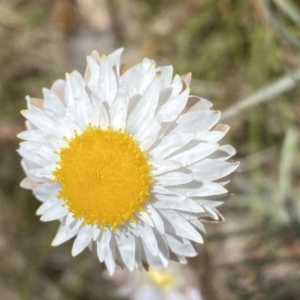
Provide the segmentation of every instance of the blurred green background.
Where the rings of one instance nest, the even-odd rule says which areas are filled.
[[[0,236],[0,300],[59,300],[121,299],[114,296],[115,283],[101,275],[105,268],[87,251],[75,258],[71,257],[71,241],[54,249],[50,245],[59,223],[42,223],[35,214],[38,204],[30,192],[19,188],[19,182],[24,177],[16,151],[19,140],[14,136],[25,128],[19,110],[25,107],[25,96],[42,97],[41,87],[50,87],[54,80],[75,69],[84,72],[86,56],[94,49],[106,54],[121,46],[126,47],[123,59],[131,66],[146,57],[155,59],[158,65],[173,64],[176,74],[183,74],[191,71],[193,75],[191,93],[212,100],[215,109],[225,111],[224,122],[230,125],[231,129],[224,142],[232,144],[237,150],[236,160],[241,160],[241,172],[237,174],[228,189],[234,194],[220,210],[227,220],[220,224],[207,224],[208,239],[202,254],[190,260],[190,265],[199,283],[204,300],[300,300],[300,133],[300,4],[298,0],[185,0],[150,0],[52,0],[0,0]]]

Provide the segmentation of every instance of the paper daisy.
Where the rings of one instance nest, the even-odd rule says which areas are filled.
[[[150,267],[148,272],[141,273],[136,271],[130,273],[126,270],[117,270],[111,280],[117,284],[117,289],[113,291],[119,296],[133,300],[190,300],[203,300],[199,289],[197,276],[186,265],[182,265],[175,263],[171,263],[167,269],[158,269]]]
[[[223,186],[228,182],[227,178],[238,165],[225,161],[236,153],[230,145],[219,146],[218,142],[228,130],[228,126],[217,124],[220,113],[210,109],[211,103],[201,98],[189,95],[189,76],[172,78],[172,66],[156,67],[154,61],[147,59],[127,70],[120,63],[122,48],[107,56],[93,52],[87,59],[88,66],[84,78],[76,71],[66,75],[66,80],[56,80],[50,90],[43,88],[44,100],[27,97],[28,109],[21,112],[26,119],[27,130],[18,135],[23,140],[18,151],[23,158],[22,165],[27,176],[20,185],[31,190],[42,203],[37,212],[44,222],[58,220],[62,223],[53,241],[54,247],[76,236],[71,255],[77,255],[89,246],[112,274],[117,266],[125,266],[130,270],[147,266],[167,267],[170,260],[185,262],[185,257],[196,256],[194,245],[203,242],[205,230],[200,220],[205,216],[217,220],[221,217],[215,208],[224,202],[227,191]]]

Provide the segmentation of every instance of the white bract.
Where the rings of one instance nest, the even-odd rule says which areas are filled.
[[[87,59],[88,65],[84,78],[76,71],[66,75],[66,80],[56,80],[50,90],[43,88],[44,100],[27,97],[28,109],[21,112],[26,119],[27,130],[18,135],[23,140],[18,151],[23,158],[22,165],[27,177],[22,181],[21,186],[32,190],[37,199],[42,202],[37,212],[42,221],[60,220],[61,224],[52,245],[59,245],[76,236],[72,250],[74,257],[88,246],[107,267],[111,275],[117,266],[140,270],[146,265],[157,267],[167,267],[170,260],[185,262],[185,257],[196,256],[195,243],[202,243],[206,231],[200,220],[207,217],[217,221],[221,217],[216,208],[226,200],[228,177],[237,167],[237,163],[226,162],[236,151],[229,145],[220,146],[218,142],[228,130],[227,125],[216,125],[221,113],[209,109],[212,105],[209,101],[190,95],[188,75],[182,78],[177,75],[173,78],[171,66],[157,67],[152,60],[147,59],[122,73],[120,66],[121,48],[107,56],[93,52]]]

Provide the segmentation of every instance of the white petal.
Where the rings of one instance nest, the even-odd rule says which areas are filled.
[[[175,261],[181,264],[187,264],[187,261],[185,257],[181,255],[176,254],[175,256],[175,253],[173,257],[173,254],[171,260]]]
[[[70,226],[75,220],[75,218],[74,218],[72,213],[69,213],[65,218],[65,224],[66,226]]]
[[[166,231],[171,232],[173,231],[175,234],[184,238],[194,241],[198,243],[202,243],[203,241],[202,237],[201,236],[197,230],[187,221],[177,213],[173,211],[169,211],[163,210],[159,212],[169,221],[168,226],[168,230],[165,222],[165,225]]]
[[[161,123],[157,116],[153,118],[148,122],[144,122],[146,123],[142,124],[138,131],[134,136],[136,140],[141,141],[145,140],[148,137],[152,135],[157,135],[161,128]]]
[[[192,181],[193,179],[193,175],[180,172],[169,172],[163,174],[154,176],[154,179],[159,182],[162,186],[171,186],[184,184]]]
[[[194,181],[185,185],[185,186],[180,188],[176,188],[170,187],[169,190],[177,194],[186,196],[188,198],[197,196],[200,197],[215,195],[219,195],[224,194],[228,192],[224,187],[217,183],[206,181],[203,180],[202,182]]]
[[[188,100],[188,104],[190,108],[189,109],[188,111],[208,110],[212,107],[212,103],[209,101],[203,98],[195,96],[190,96]]]
[[[170,171],[175,170],[182,167],[182,165],[180,162],[169,160],[157,160],[149,158],[149,163],[153,165],[153,170],[152,168],[151,173],[153,176],[165,173]]]
[[[128,97],[128,87],[126,83],[124,83],[122,87],[121,85],[118,90],[116,98],[111,105],[110,109],[110,113],[111,127],[116,130],[121,129],[125,129],[127,117],[127,112],[128,100],[127,95]]]
[[[54,149],[51,148],[46,145],[40,143],[28,141],[24,142],[22,142],[20,143],[21,147],[28,150],[33,152],[37,155],[42,156],[40,157],[44,158],[50,162],[56,162],[59,158],[59,156],[58,155],[54,153]]]
[[[107,56],[108,62],[109,60],[110,65],[112,68],[115,67],[117,75],[119,76],[120,66],[120,62],[122,53],[124,49],[123,48],[119,48],[121,49],[118,49]]]
[[[26,175],[32,180],[36,182],[41,183],[45,182],[47,180],[46,178],[38,177],[37,177],[30,173],[29,172],[35,165],[35,168],[38,161],[40,162],[40,160],[41,159],[37,160],[33,158],[39,158],[38,156],[33,156],[35,155],[30,154],[30,152],[26,150],[28,155],[31,160],[31,161],[24,159],[21,160],[21,165]],[[20,150],[23,150],[21,149],[17,150],[22,156],[24,156],[25,152]],[[46,161],[45,161],[46,163],[48,162]]]
[[[59,183],[55,182],[47,182],[38,186],[38,187],[34,189],[33,193],[37,199],[38,198],[41,201],[45,201],[52,197],[53,195],[57,195],[61,187],[61,186]]]
[[[179,237],[175,237],[171,235],[167,234],[165,234],[165,237],[171,250],[175,253],[181,255],[189,257],[192,257],[197,255],[197,253],[188,240]]]
[[[156,229],[160,232],[163,233],[165,232],[164,228],[164,224],[163,221],[158,213],[149,202],[147,205],[147,210],[149,214],[152,219]]]
[[[157,255],[158,253],[158,247],[157,242],[155,236],[151,227],[145,224],[138,224],[138,229],[140,236],[145,244],[146,246],[153,255]]]
[[[189,93],[190,89],[186,89],[178,96],[170,99],[163,105],[159,111],[159,115],[164,115],[164,122],[169,121],[174,121],[183,110],[186,106],[187,100],[188,102]],[[179,131],[174,130],[174,132],[187,131],[191,131],[196,129],[191,127],[189,129],[181,128],[181,126]]]
[[[57,80],[56,80],[51,87],[50,91],[56,95],[62,102],[65,106],[66,103],[65,98],[65,93],[66,81],[61,79]]]
[[[56,94],[45,88],[43,89],[44,101],[44,106],[45,108],[53,111],[60,114],[65,114],[66,107]]]
[[[151,252],[149,250],[145,245],[144,243],[143,245],[142,250],[142,257],[146,263],[147,262],[150,266],[153,266],[159,268],[163,267],[163,265],[160,258],[159,257],[157,252],[157,255],[155,255]]]
[[[28,120],[25,121],[25,126],[27,130],[37,130],[37,127],[36,126],[32,124],[33,123]]]
[[[79,228],[71,229],[67,226],[60,225],[60,226],[56,235],[51,244],[51,246],[56,246],[60,245],[74,237],[78,232],[79,230]]]
[[[132,95],[130,97],[130,94],[128,84],[127,82],[123,81],[122,83],[122,87],[125,83],[127,85],[129,97],[128,104],[128,115],[130,115],[140,100],[142,96],[143,95],[138,94]]]
[[[112,102],[115,97],[117,89],[117,84],[114,72],[113,71],[109,61],[106,56],[106,58],[101,58],[100,63],[99,78],[98,80],[97,93],[102,101],[106,101],[109,104],[113,103]]]
[[[44,137],[41,131],[37,130],[27,130],[22,132],[21,132],[16,136],[20,139],[21,139],[34,142],[47,143],[47,142]]]
[[[99,239],[98,237],[97,246],[97,254],[100,261],[101,262],[103,262],[108,251],[109,245],[111,238],[112,235],[111,230],[107,229],[105,230],[104,230],[102,235]]]
[[[44,136],[45,140],[46,138],[49,145],[50,145],[57,150],[61,149],[59,148],[63,148],[67,147],[68,144],[67,143],[64,139],[58,138],[51,135],[45,134]]]
[[[155,76],[156,75],[155,71],[155,67],[149,59],[144,59],[143,62],[127,70],[120,78],[119,82],[120,82],[121,85],[124,81],[128,83],[130,96],[132,96],[136,94],[143,94],[145,90]]]
[[[198,205],[194,200],[187,198],[183,199],[179,199],[179,197],[166,195],[160,195],[158,194],[154,196],[159,200],[153,203],[152,202],[153,207],[160,210],[163,209],[170,209],[186,211],[192,212],[196,213],[204,211],[201,206]]]
[[[207,159],[200,161],[188,167],[191,171],[192,170],[196,180],[207,180],[211,181],[216,180],[220,178],[222,178],[230,174],[238,167],[239,163],[230,163],[222,161],[210,159]]]
[[[139,269],[141,271],[143,270],[143,266],[142,259],[143,251],[142,240],[141,242],[140,238],[135,237],[135,243],[136,247],[135,254],[135,268]]]
[[[119,231],[115,236],[118,247],[122,258],[124,263],[130,271],[133,271],[135,260],[135,239],[133,235],[129,232],[125,233],[121,231]]]
[[[64,204],[60,201],[52,207],[47,210],[42,216],[40,219],[42,221],[46,222],[56,220],[61,218],[68,214],[68,208],[65,206],[61,206]]]
[[[22,113],[22,115],[31,122],[38,128],[42,131],[48,133],[57,137],[61,137],[61,135],[57,129],[55,125],[51,119],[43,113],[35,111],[24,110],[20,112]]]
[[[140,211],[139,213],[138,211],[137,218],[139,219],[146,224],[152,227],[154,227],[154,225],[147,211]]]
[[[167,268],[169,266],[170,262],[170,257],[169,259],[165,257],[163,253],[160,251],[158,253],[158,257],[159,257],[164,267]]]
[[[69,228],[73,230],[81,228],[83,225],[82,226],[83,222],[83,219],[75,219],[69,226]],[[65,217],[67,221],[67,217],[68,218],[70,214],[69,214]]]
[[[171,98],[178,97],[179,93],[176,93],[175,95],[173,88],[169,86],[160,91],[160,93],[158,103],[156,110],[157,115],[163,114],[161,110],[161,109]]]
[[[85,82],[81,74],[76,70],[74,71],[70,74],[71,80],[75,79],[74,83],[76,82],[77,87],[85,87]],[[82,100],[82,101],[87,102],[89,101],[89,98],[85,95],[87,94],[81,96],[85,97]]]
[[[91,118],[90,116],[91,121],[90,122],[93,127],[99,127],[100,111],[99,107],[93,100],[92,98],[91,100],[92,109]]]
[[[160,250],[158,256],[159,257],[161,261],[163,266],[165,267],[163,268],[167,268],[169,266],[170,260],[166,258],[162,252]]]
[[[24,141],[26,142],[21,142],[20,145],[24,148],[28,150],[36,152],[39,155],[46,158],[49,156],[50,156],[50,160],[55,160],[58,156],[58,155],[54,153],[54,150],[52,146],[46,143],[41,143],[30,141]]]
[[[99,110],[99,118],[98,123],[100,127],[104,129],[108,127],[110,124],[108,113],[104,105],[98,97],[94,94],[91,95],[92,101],[95,104]]]
[[[170,85],[171,83],[173,72],[173,68],[170,64],[169,66],[158,67],[156,68],[156,72],[159,72],[161,76],[160,86],[160,90],[162,90]]]
[[[169,158],[172,160],[178,161],[182,163],[184,167],[192,164],[210,155],[214,152],[219,148],[219,145],[215,143],[200,143],[192,148],[174,155],[171,155]]]
[[[159,86],[160,82],[159,78],[155,77],[149,86],[146,90],[141,99],[137,104],[132,113],[128,116],[127,129],[131,134],[135,135],[143,124],[146,123],[153,118],[158,99],[159,93]]]
[[[230,196],[230,194],[221,194],[223,195],[218,195],[202,197],[193,197],[193,201],[194,199],[198,204],[204,208],[206,207],[210,207],[217,211],[215,208],[223,204]]]
[[[60,133],[60,137],[56,137],[56,138],[63,139],[68,138],[68,139],[72,138],[74,134],[74,130],[76,130],[78,133],[82,131],[81,127],[79,127],[75,121],[71,119],[66,119],[66,118],[54,113],[50,115],[49,115],[49,111],[46,111],[51,119],[57,128],[58,132]]]
[[[66,110],[66,117],[67,117],[72,120],[75,120],[75,100],[74,98],[72,86],[70,78],[70,74],[67,73],[66,76],[66,83],[65,92]]]
[[[216,220],[219,220],[219,216],[213,208],[206,206],[204,206],[205,209],[208,214],[208,217],[209,215],[212,219]]]
[[[161,194],[165,195],[169,195],[173,194],[173,193],[164,187],[157,183],[156,182],[153,186],[153,193]]]
[[[164,265],[164,267],[167,267],[170,256],[168,245],[166,240],[163,235],[156,230],[155,229],[153,230],[159,246],[159,256],[161,259]]]
[[[93,50],[90,56],[92,58],[98,63],[100,63],[100,59],[101,59],[98,52],[99,51]]]
[[[93,237],[93,241],[96,241],[98,238],[100,233],[101,235],[102,233],[102,231],[97,224],[94,224],[93,227],[93,235],[92,233]]]
[[[173,133],[178,132],[194,130],[201,132],[201,131],[210,130],[218,121],[220,116],[220,112],[216,111],[209,110],[205,111],[193,111],[180,115],[176,121],[176,123],[179,125],[171,131]]]
[[[76,238],[73,244],[72,251],[72,256],[75,256],[82,252],[88,245],[91,242],[92,238],[92,226],[88,225],[83,226],[78,233]]]
[[[187,144],[192,140],[195,134],[194,132],[185,132],[180,134],[170,135],[164,136],[161,141],[160,144],[151,151],[150,152],[151,156],[158,159],[163,159]]]
[[[121,99],[116,99],[112,104],[110,108],[110,115],[111,125],[112,129],[116,130],[120,129],[124,130],[126,125],[127,113],[127,99],[123,98]]]
[[[194,226],[204,235],[206,235],[206,230],[203,224],[197,219],[193,219],[189,221],[194,225],[192,226]]]
[[[156,134],[153,134],[144,139],[145,140],[140,141],[139,145],[140,147],[143,151],[147,151],[156,141],[158,136],[158,134],[154,133]]]
[[[99,78],[100,69],[99,65],[96,60],[93,57],[89,56],[87,58],[87,69],[85,77],[85,81],[87,82],[87,85],[92,92],[97,93],[97,89]]]
[[[85,90],[85,84],[82,77],[81,76],[77,71],[73,71],[68,77],[67,75],[67,83],[68,87],[71,91],[74,103],[75,109],[74,111],[75,115],[75,120],[78,125],[82,128],[84,128],[88,125],[91,120],[92,111],[92,107],[89,96]]]
[[[219,147],[218,151],[212,154],[209,158],[217,159],[220,160],[224,161],[230,158],[236,154],[236,151],[232,146],[228,145],[221,145],[223,146]]]
[[[193,197],[193,201],[194,199],[198,204],[202,206],[217,207],[223,204],[230,196],[231,195],[227,193],[227,194],[218,195],[201,197]]]
[[[50,200],[43,202],[43,204],[39,206],[39,207],[36,212],[36,215],[40,216],[41,215],[42,215],[49,209],[57,205],[58,202],[59,204],[58,200],[54,199],[50,199]]]
[[[116,265],[115,258],[115,247],[113,239],[111,239],[104,261],[106,265],[108,271],[111,276],[112,276],[113,272],[114,273]]]
[[[175,75],[174,79],[173,80],[171,85],[176,92],[176,93],[180,93],[182,90],[182,81],[179,75]]]
[[[194,138],[196,140],[208,142],[210,143],[217,142],[224,137],[225,133],[220,131],[206,131],[201,132],[197,131]]]
[[[80,128],[72,121],[67,119],[61,115],[58,114],[49,110],[45,110],[43,111],[44,115],[42,114],[41,113],[41,118],[43,118],[47,117],[52,122],[52,126],[55,127],[59,135],[50,134],[46,132],[42,132],[43,136],[47,141],[47,145],[49,142],[50,146],[52,144],[48,141],[48,137],[52,137],[60,139],[64,139],[65,137],[70,138],[73,136],[73,131],[78,128]],[[55,149],[59,147],[54,145]]]
[[[20,186],[21,187],[25,189],[34,190],[36,188],[41,184],[34,181],[28,177],[26,177],[21,181]]]

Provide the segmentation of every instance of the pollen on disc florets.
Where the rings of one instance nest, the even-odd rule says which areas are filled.
[[[76,134],[72,139],[68,140],[68,146],[60,149],[59,155],[60,159],[53,173],[55,180],[61,184],[61,188],[58,197],[63,199],[68,207],[74,218],[83,218],[86,224],[97,224],[102,227],[109,226],[116,229],[127,220],[133,220],[135,212],[142,210],[144,202],[149,198],[149,190],[150,186],[153,181],[150,175],[150,165],[147,160],[147,153],[142,151],[133,138],[125,131],[116,131],[109,128],[104,130],[99,127],[88,126],[80,135]]]

